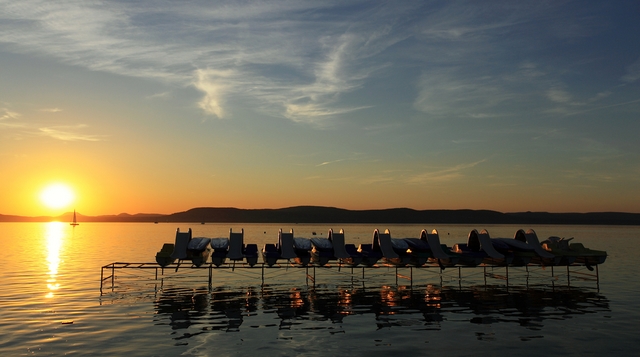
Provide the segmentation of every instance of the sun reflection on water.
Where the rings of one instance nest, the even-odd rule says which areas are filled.
[[[45,232],[46,236],[47,258],[48,268],[47,291],[46,298],[53,298],[56,291],[60,288],[60,284],[57,282],[58,270],[60,263],[60,251],[62,246],[64,235],[64,229],[66,226],[61,222],[47,222]]]

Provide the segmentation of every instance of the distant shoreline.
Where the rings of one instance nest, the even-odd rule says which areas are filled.
[[[311,206],[299,206],[279,209],[249,209],[202,207],[169,214],[128,214],[92,216],[85,216],[78,212],[78,222],[114,222],[189,223],[322,223],[357,223],[418,224],[552,224],[577,225],[640,225],[640,213],[608,212],[569,213],[529,212],[503,213],[499,211],[462,209],[456,210],[417,210],[405,208],[398,208],[374,210],[350,210],[331,207]],[[32,217],[0,214],[0,222],[32,222],[71,221],[73,213],[69,212],[57,217],[42,216]]]

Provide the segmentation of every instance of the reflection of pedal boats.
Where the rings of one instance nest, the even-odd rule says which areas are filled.
[[[253,316],[252,312],[259,311],[259,297],[249,287],[230,291],[226,289],[222,290],[185,289],[178,287],[165,286],[157,296],[154,304],[156,313],[153,318],[156,322],[161,321],[161,325],[169,326],[174,330],[188,329],[207,324],[206,329],[210,331],[220,330],[228,332],[235,331],[242,325],[244,316]],[[183,339],[187,336],[180,336],[175,339]],[[198,334],[194,333],[186,335],[190,337]]]
[[[606,251],[595,250],[587,248],[581,243],[569,243],[573,238],[564,239],[556,236],[552,236],[542,242],[542,247],[551,253],[562,257],[560,265],[569,265],[574,263],[583,264],[588,266],[601,264],[605,262],[607,255]]]
[[[380,327],[401,329],[395,333],[404,333],[408,326],[419,326],[432,325],[429,330],[449,330],[462,320],[453,318],[463,316],[465,321],[475,324],[514,325],[514,316],[525,316],[515,321],[521,328],[536,330],[544,329],[546,324],[585,318],[585,314],[608,315],[611,310],[609,299],[590,288],[530,286],[497,287],[484,285],[475,285],[462,288],[442,286],[412,287],[387,284],[360,289],[337,287],[333,285],[319,286],[276,285],[266,289],[256,289],[239,284],[208,290],[166,286],[155,295],[154,314],[153,318],[156,324],[178,332],[193,328],[199,331],[236,330],[242,325],[255,326],[262,324],[262,315],[267,312],[276,319],[272,325],[275,329],[280,319],[280,329],[293,327],[302,330],[317,328],[319,321],[339,321],[360,316],[372,316],[360,321],[368,322],[370,328]],[[195,339],[197,334],[178,333],[176,339]]]

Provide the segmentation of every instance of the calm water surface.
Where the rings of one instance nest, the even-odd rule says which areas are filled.
[[[372,226],[364,225],[191,224],[83,223],[74,229],[67,223],[2,223],[4,260],[0,275],[0,356],[44,355],[137,356],[214,356],[260,354],[264,356],[331,355],[367,356],[377,354],[475,356],[515,354],[520,356],[561,355],[570,356],[599,355],[636,356],[640,341],[636,334],[640,315],[640,285],[637,274],[640,227],[600,226],[536,226],[532,227],[445,225],[426,227],[415,225]],[[227,237],[229,229],[245,231],[245,243],[276,243],[278,229],[294,229],[296,236],[312,237],[312,231],[325,238],[329,228],[343,229],[348,243],[370,243],[373,230],[390,228],[393,238],[418,237],[421,229],[437,228],[444,244],[464,243],[469,230],[487,228],[493,237],[511,237],[518,228],[534,228],[542,240],[551,235],[574,238],[588,247],[608,251],[607,263],[599,267],[600,284],[590,279],[587,269],[572,269],[569,279],[564,268],[509,268],[509,280],[490,278],[485,282],[482,268],[461,269],[462,280],[458,280],[458,269],[399,269],[400,279],[393,268],[366,269],[358,269],[309,269],[316,283],[308,281],[305,269],[290,268],[264,269],[214,269],[209,287],[207,269],[158,270],[134,270],[117,271],[113,286],[108,278],[101,295],[100,267],[115,262],[153,262],[155,254],[165,242],[173,242],[176,228],[193,229],[194,236]],[[498,277],[506,275],[505,269],[488,269]]]

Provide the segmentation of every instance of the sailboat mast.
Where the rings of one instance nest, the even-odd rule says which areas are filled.
[[[74,208],[73,219],[72,223],[69,223],[73,226],[76,226],[80,224],[78,223],[77,222],[76,215],[76,211]]]

